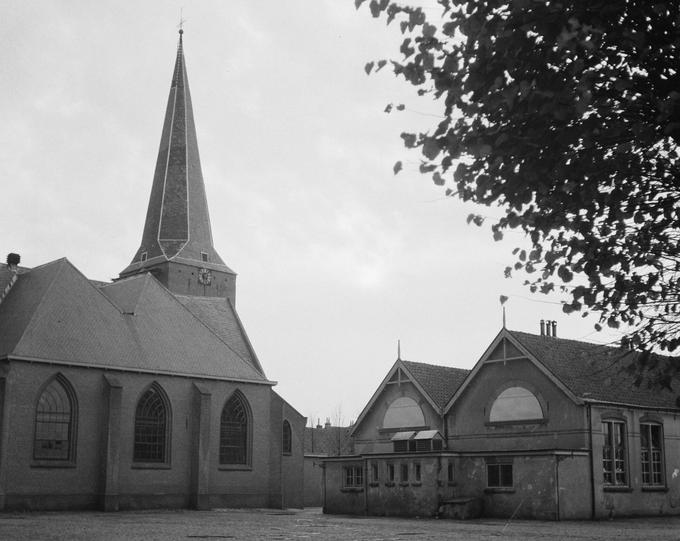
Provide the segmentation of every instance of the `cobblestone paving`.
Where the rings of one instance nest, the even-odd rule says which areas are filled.
[[[625,541],[652,540],[657,541],[680,540],[680,517],[662,517],[639,519],[620,519],[598,522],[561,522],[478,520],[460,522],[447,520],[362,517],[347,517],[324,515],[317,509],[288,511],[265,510],[157,511],[106,513],[89,512],[49,513],[0,513],[0,539],[13,541],[62,539],[75,540],[214,540],[225,539],[248,540],[297,540],[340,541],[359,540],[382,541],[427,540],[467,541],[490,540],[610,540]]]

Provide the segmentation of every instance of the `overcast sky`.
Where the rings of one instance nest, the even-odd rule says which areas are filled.
[[[0,161],[2,168],[0,227],[0,251],[21,253],[23,266],[35,266],[65,256],[89,278],[109,281],[127,266],[139,246],[176,52],[178,15],[183,6],[185,55],[216,250],[237,274],[237,308],[268,377],[279,382],[277,390],[305,416],[347,422],[356,418],[397,357],[397,339],[404,359],[465,368],[472,367],[502,326],[499,295],[508,295],[508,328],[538,333],[540,318],[557,319],[559,336],[602,342],[612,338],[593,333],[593,321],[562,314],[557,299],[530,295],[519,279],[505,280],[502,273],[521,237],[510,235],[501,243],[493,242],[489,229],[466,225],[467,214],[480,210],[444,197],[442,189],[418,173],[419,155],[403,148],[399,133],[434,127],[441,107],[386,71],[368,77],[363,70],[366,61],[398,56],[399,30],[371,17],[366,5],[356,12],[353,0],[115,1],[5,2],[0,20],[3,48],[0,64]],[[388,103],[405,103],[406,111],[389,114],[383,112]],[[396,160],[404,161],[404,170],[396,177],[391,170]]]

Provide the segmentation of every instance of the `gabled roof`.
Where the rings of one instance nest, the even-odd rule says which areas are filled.
[[[470,372],[470,370],[408,361],[401,361],[408,374],[412,375],[441,411]]]
[[[239,356],[150,275],[140,275],[99,288],[90,283],[67,259],[61,259],[21,274],[0,307],[0,359],[5,357],[103,368],[233,380],[270,384],[261,373]]]
[[[680,389],[680,378],[674,381],[674,391],[645,385],[635,386],[635,376],[626,370],[640,353],[621,348],[549,336],[541,336],[503,328],[499,333],[473,368],[465,382],[460,386],[444,409],[449,410],[474,378],[484,364],[504,360],[503,352],[507,352],[507,359],[527,358],[573,401],[581,404],[586,401],[639,407],[679,410],[676,402],[677,394]],[[679,361],[669,357],[653,354],[648,365]]]
[[[398,376],[400,370],[407,377],[430,404],[434,410],[442,414],[447,403],[468,375],[468,370],[450,367],[402,360],[398,359],[392,367],[358,417],[352,429],[352,435],[360,425],[386,386],[394,376]]]
[[[508,331],[522,346],[543,364],[578,397],[584,400],[598,401],[629,405],[667,409],[679,409],[676,402],[680,388],[680,378],[674,381],[674,392],[667,389],[651,388],[646,385],[634,386],[635,377],[625,369],[638,357],[639,353],[627,349],[549,336],[542,336],[516,331]],[[679,362],[669,357],[653,354],[649,365],[664,362]]]

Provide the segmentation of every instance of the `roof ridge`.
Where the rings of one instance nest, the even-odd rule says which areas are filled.
[[[255,361],[260,372],[264,375],[264,371],[258,357],[246,332],[239,315],[236,310],[229,297],[226,298],[227,303],[233,314],[239,327],[239,331]]]

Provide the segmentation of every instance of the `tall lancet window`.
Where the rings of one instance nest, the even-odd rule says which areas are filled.
[[[34,444],[33,458],[37,460],[71,462],[75,460],[75,451],[77,408],[75,394],[71,386],[60,373],[52,379],[44,388],[37,401],[35,413]]]
[[[135,413],[134,446],[133,461],[147,463],[169,463],[169,445],[170,409],[168,399],[160,386],[154,382],[143,394],[139,399]]]
[[[224,465],[250,465],[250,411],[244,396],[237,390],[226,403],[221,414],[220,431],[219,464]]]

